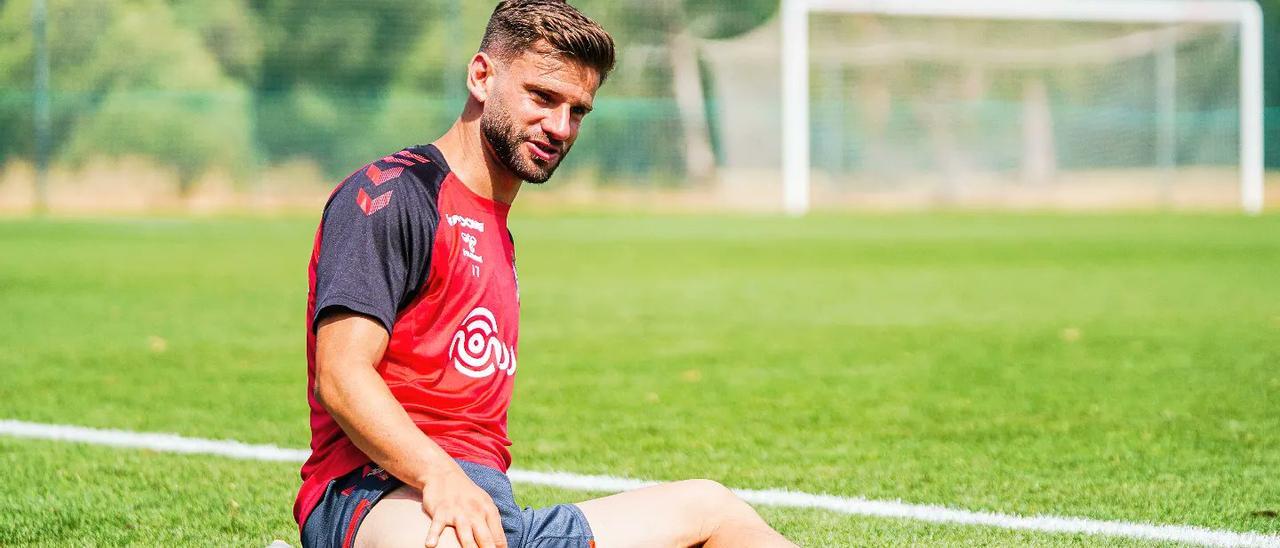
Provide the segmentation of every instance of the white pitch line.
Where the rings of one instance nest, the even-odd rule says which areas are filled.
[[[758,490],[734,489],[735,493],[748,502],[762,505],[825,510],[852,515],[907,519],[938,523],[990,526],[1007,529],[1054,533],[1100,535],[1159,541],[1170,541],[1211,546],[1280,547],[1280,536],[1251,532],[1238,532],[1179,525],[1162,525],[1053,516],[1029,516],[960,510],[941,506],[910,504],[898,501],[882,501],[780,490]],[[175,453],[211,455],[250,460],[285,462],[303,462],[310,451],[230,441],[194,438],[162,433],[142,433],[130,431],[35,423],[0,419],[0,435],[141,449]],[[514,482],[593,492],[621,492],[657,484],[658,482],[607,476],[594,476],[557,472],[542,472],[511,469],[508,474]]]
[[[288,462],[304,462],[311,451],[280,448],[273,445],[254,445],[234,441],[191,438],[165,433],[146,433],[109,429],[99,429],[66,425],[57,425],[8,420],[0,420],[0,433],[16,437],[42,439],[129,448],[146,449],[163,452],[211,455],[249,460]]]

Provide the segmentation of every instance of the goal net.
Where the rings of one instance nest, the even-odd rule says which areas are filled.
[[[787,210],[799,214],[812,207],[922,205],[971,205],[981,207],[1205,207],[1241,205],[1253,213],[1261,208],[1261,77],[1259,12],[1253,1],[1091,0],[791,0],[783,4],[782,29],[783,172]]]

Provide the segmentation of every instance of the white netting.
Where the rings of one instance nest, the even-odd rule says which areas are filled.
[[[1142,24],[1101,22],[1023,21],[814,13],[809,16],[810,106],[810,144],[813,206],[948,204],[1119,207],[1166,204],[1228,206],[1240,203],[1239,25],[1229,24]],[[763,120],[778,111],[760,108],[779,87],[763,85],[764,56],[773,56],[781,33],[775,26],[734,42],[720,42],[707,46],[719,96],[727,168],[775,170],[780,158],[751,149],[749,136],[780,127]]]

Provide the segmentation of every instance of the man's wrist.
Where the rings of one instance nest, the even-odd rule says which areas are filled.
[[[426,470],[419,474],[415,478],[417,484],[412,486],[421,490],[427,485],[441,480],[441,478],[461,473],[465,475],[460,466],[451,458],[446,455],[442,457],[431,458]]]

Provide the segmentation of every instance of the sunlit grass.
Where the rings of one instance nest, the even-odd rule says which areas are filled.
[[[712,477],[732,486],[799,490],[1027,514],[1054,514],[1280,533],[1269,511],[1280,509],[1280,368],[1280,222],[1274,217],[949,215],[784,218],[574,216],[513,218],[523,301],[518,387],[510,418],[517,467],[664,479]],[[307,443],[303,347],[306,277],[314,220],[146,220],[119,221],[0,221],[0,418],[155,431],[301,447]],[[0,544],[69,542],[251,544],[294,532],[290,510],[298,479],[295,466],[0,440]],[[798,510],[763,509],[782,530],[809,545],[1093,543],[1099,540],[851,517]],[[526,505],[574,500],[583,494],[516,486]],[[38,511],[21,512],[19,493],[39,492]]]

